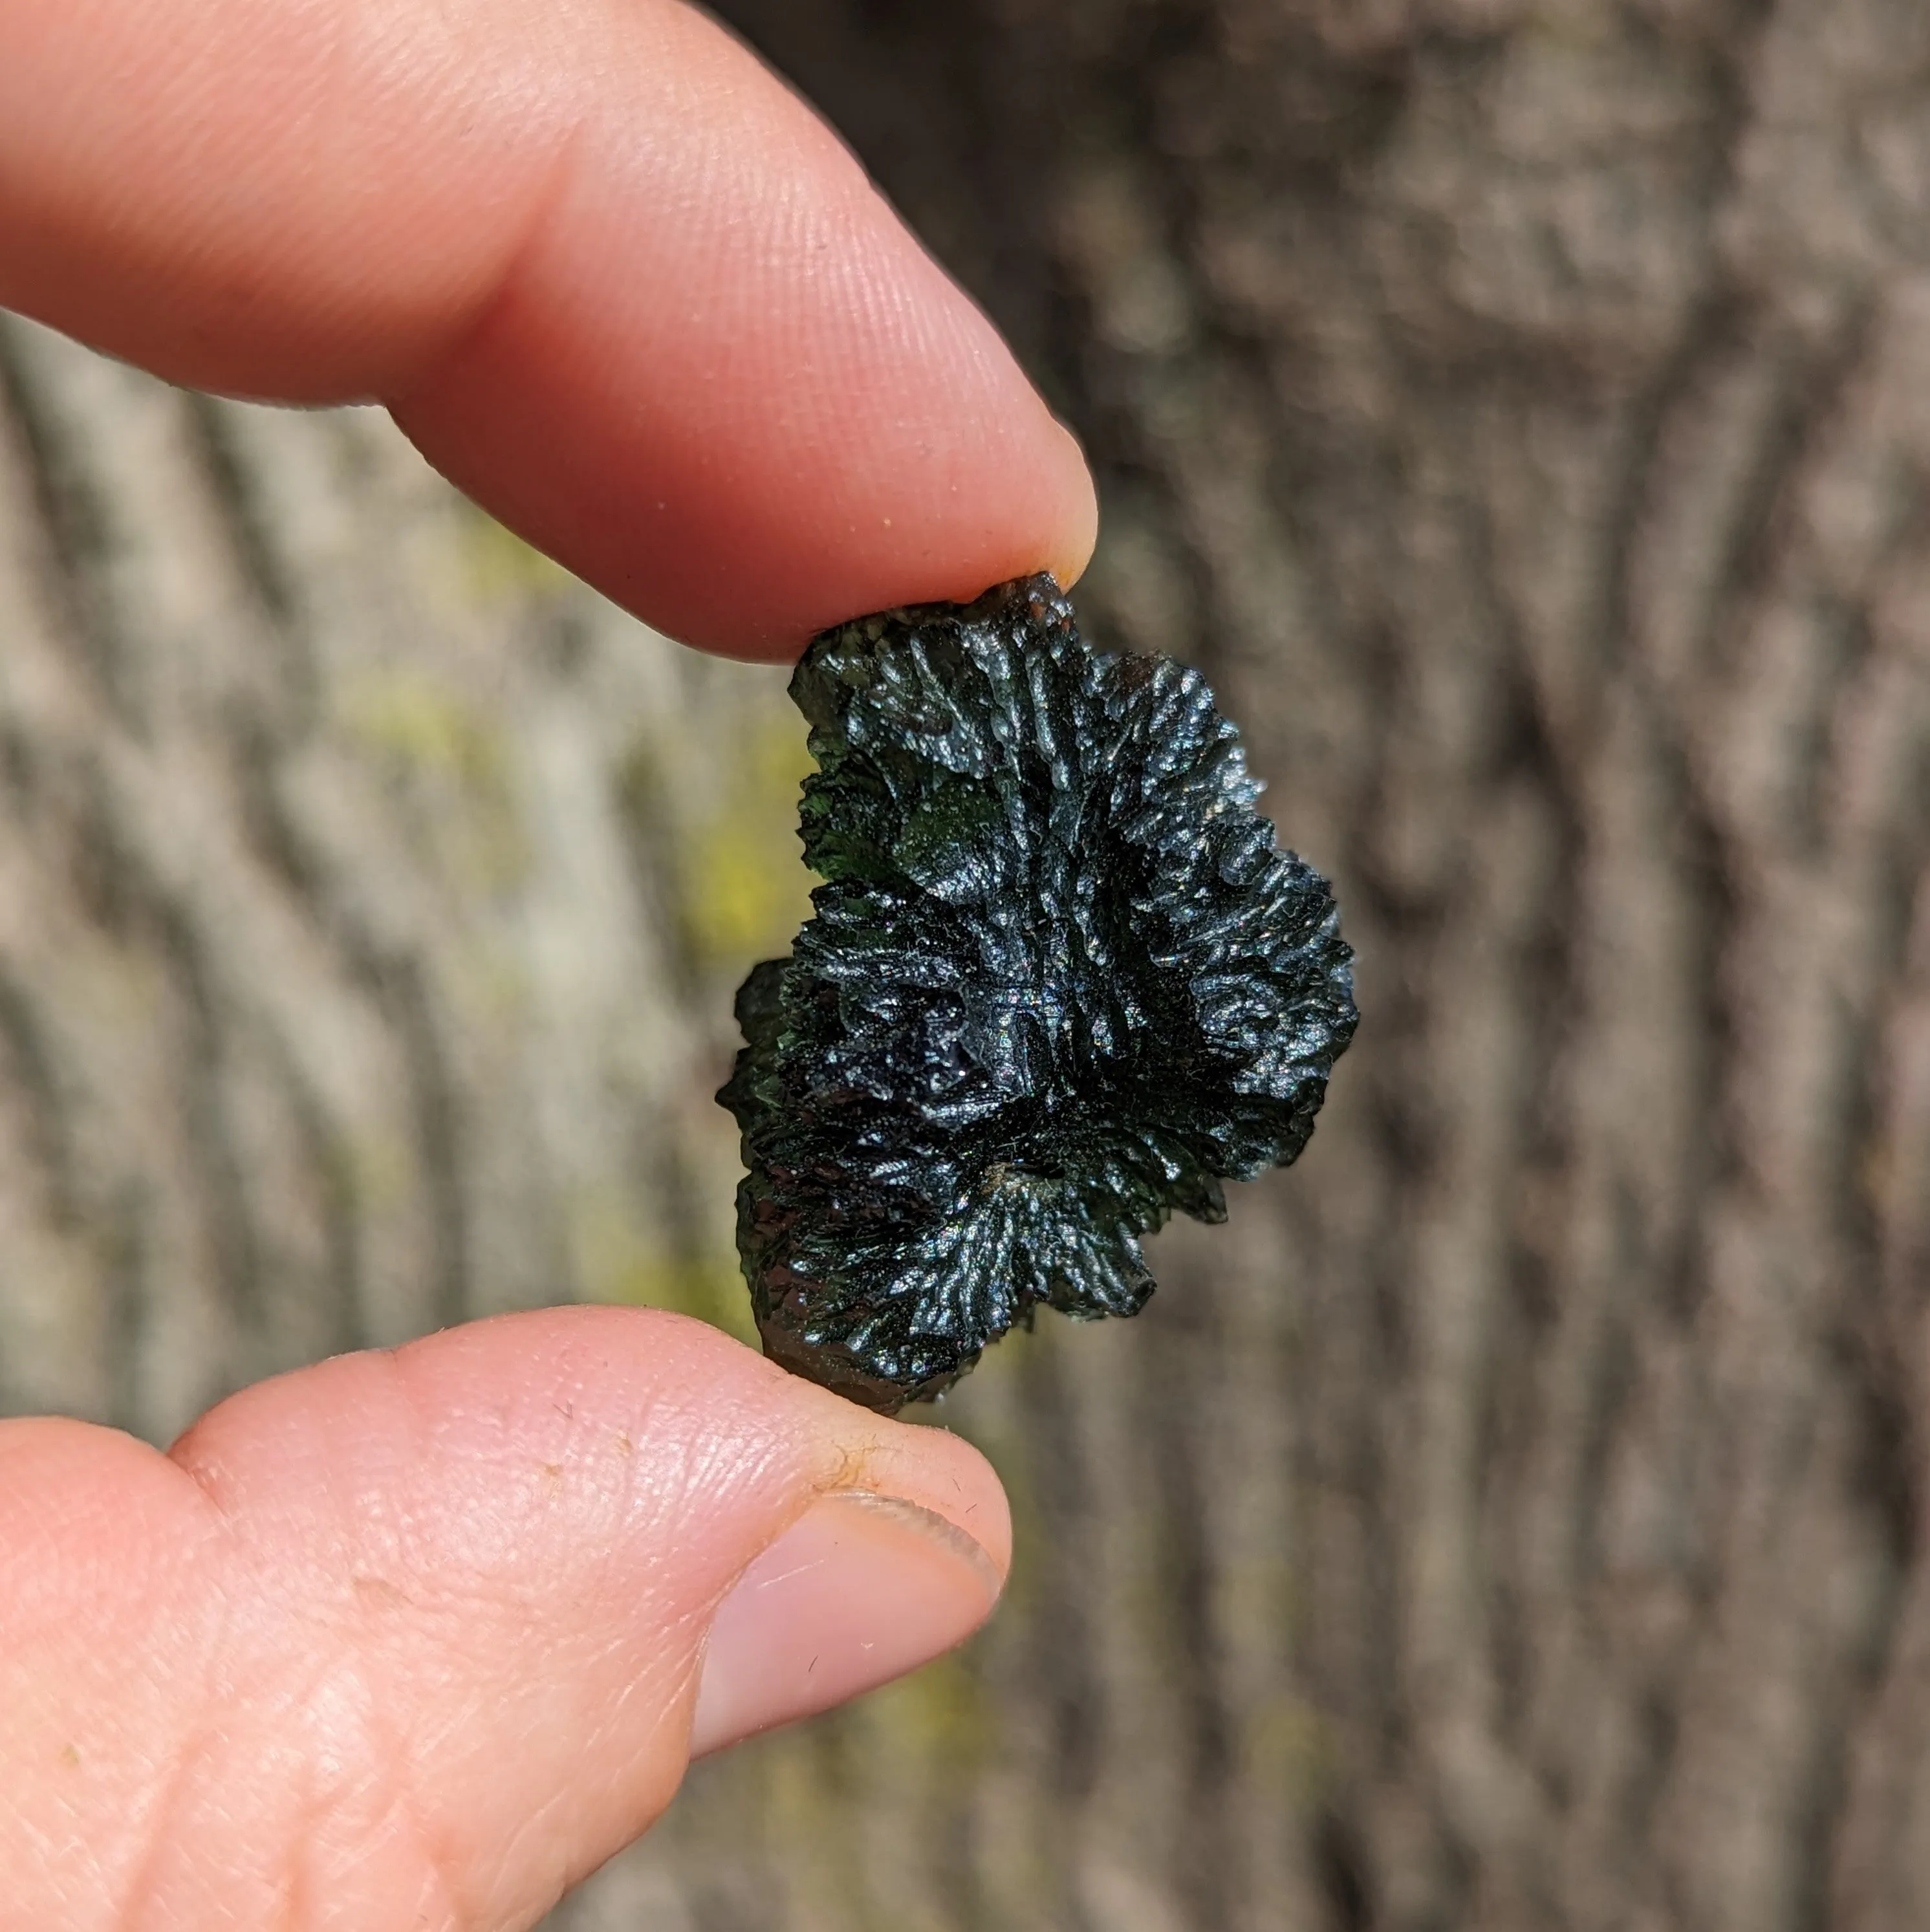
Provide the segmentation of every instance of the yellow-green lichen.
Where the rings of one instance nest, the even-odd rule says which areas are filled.
[[[527,877],[530,862],[529,844],[519,812],[513,758],[507,732],[464,692],[417,670],[384,667],[350,682],[341,700],[341,716],[348,737],[374,756],[395,780],[455,793],[462,808],[455,818],[461,857],[476,884],[488,890],[508,890]]]
[[[722,1246],[714,1255],[671,1252],[644,1227],[632,1202],[612,1190],[586,1190],[572,1204],[568,1232],[578,1292],[587,1300],[665,1309],[701,1319],[747,1341],[755,1341],[735,1256]]]
[[[557,592],[574,586],[577,581],[567,570],[484,512],[464,503],[458,510],[455,550],[465,591],[473,601],[485,605]]]

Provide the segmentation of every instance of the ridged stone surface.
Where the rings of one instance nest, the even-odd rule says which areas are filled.
[[[968,606],[930,604],[866,618],[820,636],[791,682],[820,770],[806,782],[801,826],[807,864],[824,879],[791,957],[755,968],[737,1001],[747,1046],[722,1096],[743,1129],[748,1174],[740,1190],[739,1243],[766,1352],[786,1366],[879,1410],[941,1394],[1040,1303],[1079,1318],[1137,1313],[1154,1289],[1140,1243],[1176,1209],[1208,1222],[1225,1219],[1222,1180],[1251,1178],[1298,1154],[1355,1021],[1349,952],[1326,881],[1277,842],[1232,727],[1199,673],[1165,658],[1095,651],[1049,576],[1001,585]]]

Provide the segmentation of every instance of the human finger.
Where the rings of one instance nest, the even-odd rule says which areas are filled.
[[[308,401],[380,398],[438,467],[528,538],[672,635],[740,656],[790,656],[813,630],[864,610],[975,594],[993,581],[1046,568],[1070,582],[1090,552],[1095,512],[1084,464],[986,320],[911,237],[835,137],[745,49],[679,0],[11,0],[0,72],[0,301],[179,381],[231,393]]]
[[[889,1423],[793,1379],[700,1324],[650,1312],[578,1309],[498,1318],[386,1353],[349,1356],[254,1388],[209,1413],[164,1456],[114,1432],[60,1421],[0,1426],[0,1847],[11,1922],[71,1927],[292,1924],[348,1929],[524,1927],[657,1815],[677,1786],[700,1712],[705,1748],[866,1688],[958,1640],[990,1610],[1010,1550],[1002,1495],[983,1459],[945,1432]]]

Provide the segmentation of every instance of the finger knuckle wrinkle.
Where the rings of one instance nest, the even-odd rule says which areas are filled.
[[[419,1786],[406,1739],[386,1724],[372,1678],[353,1643],[341,1643],[323,1663],[282,1683],[239,1682],[219,1700],[168,1770],[152,1809],[144,1844],[111,1923],[116,1932],[163,1932],[227,1923],[299,1932],[468,1932],[480,1922],[464,1904],[461,1860]]]

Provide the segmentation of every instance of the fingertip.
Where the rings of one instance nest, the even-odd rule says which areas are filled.
[[[794,1378],[714,1328],[662,1311],[578,1307],[500,1316],[382,1353],[344,1357],[243,1392],[204,1418],[170,1452],[218,1509],[244,1574],[227,1594],[254,1607],[229,1624],[261,1659],[243,1675],[311,1670],[314,1651],[352,1642],[359,1682],[410,1766],[416,1798],[475,1900],[521,1910],[560,1860],[580,1875],[650,1823],[677,1788],[693,1735],[702,1749],[828,1706],[913,1667],[970,1634],[995,1603],[1009,1556],[1009,1522],[995,1476],[974,1450],[947,1432],[888,1421]],[[502,1855],[529,1819],[564,1809],[570,1819],[538,1872]],[[352,1845],[374,1827],[357,1814],[340,1828]]]
[[[1002,1592],[1011,1560],[1010,1510],[996,1473],[978,1450],[944,1428],[884,1418],[807,1382],[788,1377],[784,1397],[806,1420],[818,1446],[815,1500],[740,1576],[712,1619],[691,1725],[690,1750],[695,1756],[837,1705],[916,1669],[962,1642],[989,1617]]]
[[[257,1385],[217,1407],[161,1455],[130,1438],[72,1423],[0,1424],[2,1702],[24,1762],[86,1766],[86,1776],[0,1828],[0,1855],[56,1820],[73,1852],[57,1882],[116,1911],[129,1883],[170,1923],[266,1922],[290,1886],[331,1898],[357,1924],[418,1893],[464,1923],[525,1923],[653,1820],[676,1790],[689,1755],[856,1694],[959,1642],[990,1612],[1010,1558],[1009,1516],[990,1466],[956,1436],[883,1419],[794,1378],[703,1324],[656,1311],[574,1307],[500,1317],[388,1352],[346,1356]],[[169,1828],[129,1830],[165,1784]],[[85,1819],[69,1808],[83,1789],[100,1810]]]
[[[1085,573],[1097,544],[1099,513],[1096,488],[1082,446],[1070,428],[1055,420],[1053,424],[1061,442],[1054,496],[1057,514],[1049,530],[1043,533],[1046,552],[1043,568],[1052,574],[1063,590],[1070,590]]]
[[[918,1667],[958,1644],[983,1623],[996,1604],[1004,1581],[982,1547],[943,1516],[897,1498],[842,1490],[824,1496],[750,1565],[713,1618],[691,1724],[689,1748],[693,1756],[848,1700]]]
[[[1001,1582],[1009,1571],[1013,1551],[1010,1504],[998,1475],[983,1454],[965,1439],[935,1422],[908,1422],[878,1415],[818,1387],[787,1375],[791,1399],[805,1414],[818,1442],[820,1458],[816,1485],[821,1493],[863,1495],[897,1498],[941,1520],[972,1540]]]
[[[398,0],[381,7],[202,0],[182,10],[30,0],[0,62],[0,300],[179,382],[284,400],[381,398],[434,464],[512,529],[668,635],[733,656],[785,661],[825,626],[901,604],[974,597],[994,583],[1046,568],[1070,583],[1091,549],[1092,489],[1081,458],[991,325],[909,232],[843,147],[797,97],[696,8],[666,0],[595,0],[559,8],[530,0]],[[99,68],[106,40],[117,56],[110,86]]]
[[[430,462],[525,538],[665,634],[717,655],[789,663],[818,632],[859,615],[917,603],[971,601],[994,584],[1046,569],[1069,584],[1090,558],[1097,520],[1094,485],[1078,442],[1051,414],[995,331],[880,204],[866,226],[863,275],[783,279],[722,268],[704,334],[654,284],[612,274],[616,242],[585,236],[589,217],[563,215],[479,332],[391,408]],[[600,338],[587,352],[583,338],[593,315]]]
[[[576,1306],[506,1313],[422,1337],[395,1349],[345,1354],[245,1388],[200,1418],[167,1451],[218,1506],[230,1511],[284,1507],[324,1487],[332,1507],[352,1502],[358,1486],[458,1483],[470,1490],[545,1469],[582,1467],[607,1475],[630,1458],[647,1453],[686,1486],[760,1490],[774,1532],[818,1495],[844,1491],[896,1497],[944,1519],[974,1540],[1002,1576],[1010,1558],[1010,1515],[998,1475],[978,1449],[944,1427],[884,1418],[789,1373],[711,1325],[668,1310]]]

